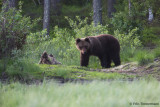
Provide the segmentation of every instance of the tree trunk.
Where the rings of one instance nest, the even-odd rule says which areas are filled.
[[[55,9],[57,8],[57,4],[62,0],[51,0],[51,6],[54,10]]]
[[[107,14],[109,18],[113,17],[112,12],[113,14],[116,10],[114,7],[115,2],[116,4],[116,0],[108,0],[108,4],[107,2],[108,6]]]
[[[102,24],[102,7],[101,0],[93,0],[93,17],[94,25],[97,26],[98,24]]]
[[[49,30],[50,16],[50,0],[44,0],[44,11],[43,24],[43,29],[47,29],[47,34],[49,34]]]
[[[148,11],[149,13],[149,15],[148,20],[150,24],[153,20],[154,16],[153,15],[152,9],[153,8],[149,7]]]
[[[131,16],[131,2],[132,1],[128,0],[128,5],[129,9],[128,7],[129,11],[129,16]]]
[[[15,9],[16,5],[16,0],[9,0],[9,7],[14,7]]]
[[[6,5],[5,10],[6,11],[8,11],[9,8],[15,8],[16,6],[16,0],[3,0],[3,5]]]
[[[51,15],[60,15],[61,11],[59,10],[61,9],[60,2],[62,0],[51,0],[50,3],[51,1],[50,5],[51,3],[51,7],[52,11],[51,9]]]
[[[5,50],[4,48],[4,53],[7,53],[5,54],[3,55],[6,56],[11,55],[11,51],[15,48],[15,38],[16,40],[15,35],[11,35],[9,38],[7,32],[6,34],[7,31],[4,31],[5,33],[3,33],[4,35],[3,36],[3,40],[4,40],[7,47],[6,48]],[[10,8],[15,8],[16,6],[16,0],[3,0],[3,6],[6,6],[3,8],[5,12],[9,11]],[[7,22],[2,23],[4,24],[4,30]],[[15,14],[14,11],[11,15],[10,13],[11,16]],[[9,27],[12,27],[14,26],[14,24],[11,26]],[[9,55],[6,55],[7,54]]]

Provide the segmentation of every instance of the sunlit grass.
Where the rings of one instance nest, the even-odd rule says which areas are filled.
[[[90,68],[82,67],[72,66],[56,65],[40,65],[41,71],[43,72],[41,72],[42,74],[45,70],[45,77],[59,77],[65,79],[78,79],[93,80],[97,80],[112,79],[121,79],[134,78],[134,76],[125,74],[113,73],[112,72],[108,73],[96,71],[93,69],[94,70],[90,70]]]
[[[37,107],[133,107],[129,104],[132,103],[136,103],[134,102],[141,103],[141,102],[148,103],[159,103],[160,95],[159,97],[160,91],[160,83],[156,81],[149,81],[151,82],[143,81],[126,82],[118,81],[114,81],[110,82],[104,81],[103,82],[97,81],[94,82],[81,84],[82,83],[74,83],[58,84],[52,81],[50,82],[45,82],[40,85],[26,85],[18,83],[6,84],[8,85],[0,83],[0,101],[1,107],[28,107],[32,106]]]

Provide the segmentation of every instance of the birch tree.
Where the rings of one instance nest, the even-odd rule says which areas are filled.
[[[152,22],[154,17],[153,14],[152,9],[153,8],[149,7],[148,12],[149,13],[148,20],[150,22]]]

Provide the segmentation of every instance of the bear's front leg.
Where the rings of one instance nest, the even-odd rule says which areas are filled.
[[[88,66],[89,60],[89,55],[87,54],[82,54],[81,52],[80,59],[80,65],[83,66]]]

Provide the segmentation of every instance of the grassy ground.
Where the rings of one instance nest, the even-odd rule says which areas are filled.
[[[66,79],[80,79],[93,80],[97,79],[95,80],[110,79],[121,79],[129,77],[132,78],[132,76],[128,76],[124,74],[114,73],[110,72],[112,73],[99,72],[98,70],[94,69],[92,69],[84,67],[68,66],[63,66],[59,65],[61,66],[47,65],[41,65],[42,72],[46,71],[45,72],[45,77],[58,77]]]
[[[31,83],[38,80],[40,82],[44,80],[45,79],[57,79],[61,81],[62,82],[79,80],[81,81],[85,80],[89,81],[96,80],[133,80],[145,77],[146,78],[151,77],[155,78],[160,81],[160,58],[157,58],[151,63],[143,65],[139,65],[139,63],[137,62],[132,62],[123,64],[117,67],[113,67],[109,69],[94,68],[86,67],[75,66],[59,65],[52,65],[40,64],[36,64],[32,62],[24,60],[24,61],[17,62],[12,65],[7,66],[7,68],[5,72],[1,72],[2,75],[0,75],[0,80],[5,81],[20,81],[26,83],[31,82]],[[4,68],[2,67],[4,66],[0,67],[0,68]],[[142,60],[145,61],[146,63],[146,60]],[[2,69],[1,69],[2,71],[4,70]]]
[[[160,100],[159,102],[160,96],[159,97],[160,91],[160,83],[156,81],[147,81],[149,82],[142,80],[144,81],[125,82],[119,81],[106,82],[108,81],[96,81],[82,84],[80,83],[74,83],[58,84],[52,81],[48,82],[49,81],[41,83],[43,84],[37,85],[33,85],[35,84],[30,85],[20,84],[21,83],[4,84],[0,83],[0,103],[1,107],[27,107],[31,106],[36,107],[99,107],[132,107],[133,105],[137,107],[142,107],[140,106],[148,107],[149,104],[154,103],[158,105],[154,105],[154,107],[159,106]],[[142,105],[142,103],[147,103],[147,105]]]
[[[38,80],[40,82],[44,80],[42,79],[57,79],[61,81],[62,82],[78,80],[78,81],[87,80],[87,81],[94,80],[104,80],[123,79],[132,79],[136,76],[126,74],[122,74],[115,72],[101,72],[100,69],[96,69],[90,68],[73,66],[57,65],[47,65],[27,64],[24,64],[20,65],[20,68],[12,66],[7,70],[6,75],[5,75],[0,78],[1,79],[5,81],[7,80],[12,81],[18,81],[16,80],[27,83],[34,82]],[[19,70],[19,69],[24,69],[20,71]]]

